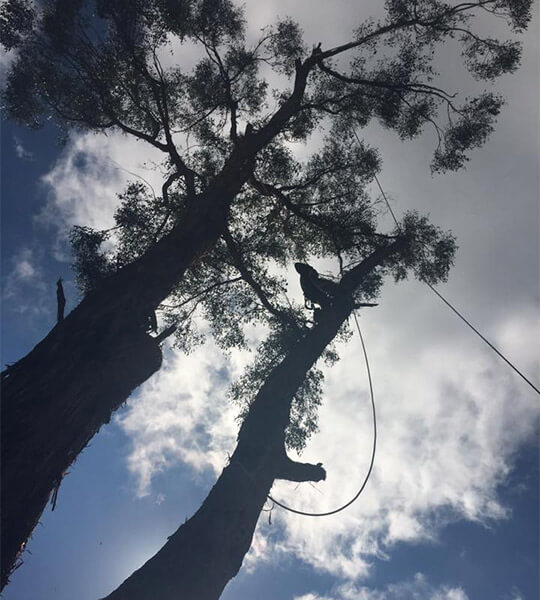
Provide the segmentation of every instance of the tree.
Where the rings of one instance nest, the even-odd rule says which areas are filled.
[[[260,511],[276,477],[296,481],[319,481],[326,476],[321,465],[297,463],[288,458],[286,449],[302,450],[308,437],[316,431],[322,373],[313,366],[322,357],[329,363],[338,357],[330,346],[335,336],[347,337],[347,320],[354,306],[361,306],[378,295],[385,274],[400,280],[412,271],[420,279],[432,284],[445,279],[455,253],[455,240],[413,212],[406,215],[402,223],[390,234],[375,233],[376,214],[361,184],[373,174],[358,167],[347,177],[331,175],[322,188],[332,198],[347,197],[334,203],[330,215],[308,220],[277,240],[273,226],[262,232],[252,219],[225,233],[221,242],[207,254],[193,275],[191,296],[183,300],[184,285],[175,305],[163,306],[171,319],[173,314],[183,323],[182,341],[199,339],[191,318],[198,304],[203,307],[218,342],[227,349],[243,344],[240,323],[257,319],[265,322],[271,333],[260,347],[256,361],[235,388],[233,395],[243,404],[244,417],[234,454],[200,510],[170,538],[171,542],[113,593],[109,598],[175,598],[216,598],[239,569],[250,544]],[[331,285],[331,305],[321,298],[322,309],[315,309],[313,322],[305,318],[305,310],[275,293],[282,285],[279,275],[267,273],[263,267],[269,256],[275,261],[293,255],[298,244],[339,260],[342,281]],[[151,232],[148,221],[154,213],[148,206],[153,201],[138,184],[129,188],[116,215],[119,241],[115,254],[106,257],[97,253],[92,240],[101,239],[107,232],[75,231],[78,277],[82,285],[90,286],[96,274],[95,265],[115,264],[130,252],[141,252],[139,227]],[[212,280],[204,271],[218,270],[221,278],[201,291],[199,286]],[[361,147],[363,158],[358,164],[374,166],[369,149]],[[321,188],[306,191],[312,201],[319,196]],[[188,306],[184,316],[175,311]],[[354,222],[348,211],[354,205]],[[153,220],[159,224],[159,213]]]
[[[411,269],[419,279],[433,283],[445,279],[453,257],[455,247],[453,238],[414,215],[407,215],[393,240],[386,240],[352,268],[346,270],[334,290],[331,305],[322,306],[312,327],[301,332],[290,328],[287,332],[277,328],[261,348],[259,358],[247,378],[249,382],[262,381],[262,385],[250,403],[240,429],[236,448],[227,465],[198,511],[177,530],[159,552],[108,596],[106,600],[145,599],[169,600],[175,598],[214,600],[219,598],[228,581],[238,573],[245,555],[249,549],[258,518],[266,502],[275,478],[293,481],[319,481],[327,477],[323,465],[295,462],[287,456],[286,447],[298,447],[298,438],[290,434],[299,429],[308,434],[314,429],[297,423],[293,415],[298,414],[299,390],[306,387],[306,378],[331,342],[344,326],[357,302],[355,294],[374,296],[385,274],[392,273],[399,280]]]
[[[168,171],[161,193],[162,218],[145,250],[116,270],[103,262],[106,271],[78,307],[26,356],[3,373],[2,437],[3,441],[3,583],[54,488],[58,486],[69,465],[132,390],[161,366],[160,338],[148,334],[148,320],[160,303],[191,276],[190,271],[235,224],[246,218],[244,199],[248,187],[258,193],[256,205],[265,224],[275,222],[288,236],[291,219],[306,222],[328,217],[322,207],[295,203],[283,191],[300,194],[308,182],[315,186],[327,171],[325,161],[334,161],[331,173],[340,173],[331,144],[304,165],[296,165],[287,149],[287,140],[307,140],[317,127],[332,128],[345,136],[375,118],[403,138],[413,138],[428,124],[434,127],[439,141],[432,165],[433,170],[457,169],[465,164],[467,151],[482,144],[491,131],[503,100],[487,92],[458,106],[437,80],[431,61],[435,48],[448,39],[459,38],[466,65],[476,78],[491,80],[518,67],[519,42],[482,38],[472,30],[476,18],[490,12],[505,19],[515,32],[525,28],[530,17],[531,0],[489,0],[451,5],[434,0],[387,1],[385,20],[365,22],[344,45],[325,50],[320,45],[307,52],[298,27],[287,19],[264,31],[261,40],[253,47],[245,42],[241,11],[225,0],[161,0],[146,4],[137,0],[49,2],[37,12],[26,0],[11,0],[3,5],[3,44],[19,53],[9,77],[4,101],[12,117],[36,127],[43,118],[53,117],[65,127],[103,131],[115,128],[146,142],[163,152]],[[191,71],[163,67],[163,50],[171,40],[201,49],[202,57]],[[260,73],[261,64],[292,80],[291,87],[273,97]],[[355,54],[347,67],[340,62],[341,55]]]

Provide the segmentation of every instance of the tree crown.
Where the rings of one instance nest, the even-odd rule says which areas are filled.
[[[531,0],[483,0],[461,3],[432,0],[386,0],[384,19],[364,21],[340,47],[308,49],[299,26],[288,18],[264,29],[256,43],[248,41],[242,10],[228,0],[96,0],[50,0],[37,10],[29,0],[8,0],[2,8],[3,44],[19,53],[8,78],[4,101],[12,117],[34,126],[51,116],[63,126],[102,131],[117,129],[162,150],[167,171],[160,196],[155,199],[140,184],[132,184],[121,196],[114,230],[103,232],[78,227],[71,233],[80,288],[87,292],[112,273],[135,260],[182,222],[184,214],[224,171],[234,156],[242,156],[250,171],[230,209],[227,231],[197,267],[190,270],[162,308],[166,319],[181,322],[179,341],[187,350],[203,336],[192,317],[198,309],[207,320],[218,343],[225,348],[245,346],[243,325],[258,319],[270,329],[269,339],[262,344],[252,372],[237,385],[232,395],[241,396],[267,372],[274,359],[309,323],[300,306],[285,301],[285,278],[269,266],[284,267],[294,261],[335,256],[342,273],[399,234],[410,240],[407,249],[378,269],[359,292],[364,300],[376,297],[385,273],[401,279],[411,272],[430,284],[445,279],[455,250],[454,240],[414,213],[406,215],[398,229],[384,234],[377,231],[378,206],[370,201],[368,186],[380,167],[380,154],[363,142],[356,143],[356,131],[375,120],[404,139],[416,138],[427,126],[434,129],[436,140],[431,168],[435,171],[456,170],[465,164],[469,150],[482,145],[492,130],[503,100],[489,90],[459,103],[454,93],[442,87],[434,62],[445,41],[460,44],[464,63],[475,79],[490,81],[517,68],[520,56],[520,42],[482,36],[475,27],[483,16],[501,17],[515,34],[526,28],[531,15]],[[291,426],[290,443],[300,448],[315,422],[309,403],[317,406],[320,374],[314,370],[299,394]],[[302,162],[293,155],[291,142],[305,142],[322,135],[324,143]],[[276,92],[267,83],[271,71],[288,84]],[[175,62],[182,53],[195,58],[193,65]]]

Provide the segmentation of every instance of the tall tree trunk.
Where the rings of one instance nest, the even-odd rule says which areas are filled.
[[[403,247],[403,239],[375,252],[344,277],[340,285],[343,293],[333,306],[322,310],[318,323],[303,337],[297,340],[285,358],[272,371],[259,391],[239,432],[237,446],[230,460],[199,510],[175,532],[161,550],[104,600],[217,600],[228,582],[238,573],[245,555],[249,550],[259,516],[275,479],[285,479],[293,481],[319,481],[325,478],[323,466],[294,462],[288,458],[285,451],[285,431],[289,421],[291,402],[307,373],[333,339],[353,309],[353,303],[350,295],[366,275],[391,254]]]
[[[2,373],[1,437],[2,451],[1,529],[2,588],[6,584],[17,559],[48,501],[51,491],[57,489],[68,468],[92,437],[126,399],[134,389],[160,368],[162,356],[157,340],[146,333],[148,316],[181,280],[186,269],[195,264],[216,242],[226,226],[230,203],[252,172],[252,162],[246,151],[233,154],[218,177],[205,193],[196,198],[186,212],[181,224],[137,260],[103,282],[99,288],[92,292],[27,355]]]
[[[204,193],[195,198],[184,215],[182,223],[138,259],[107,280],[99,289],[92,293],[36,347],[28,355],[2,374],[2,500],[1,584],[3,588],[53,489],[57,488],[68,467],[103,424],[108,422],[111,413],[122,404],[133,390],[158,369],[161,363],[161,353],[155,342],[145,332],[147,317],[181,280],[186,269],[195,264],[205,252],[215,244],[226,227],[231,202],[253,173],[256,154],[279,133],[284,125],[299,109],[309,73],[316,61],[312,56],[297,66],[293,92],[264,127],[241,136],[221,170]]]

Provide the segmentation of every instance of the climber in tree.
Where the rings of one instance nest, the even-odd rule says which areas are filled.
[[[339,291],[339,285],[331,280],[321,277],[317,271],[313,267],[308,264],[298,262],[294,264],[296,270],[300,275],[300,283],[305,299],[306,308],[312,309],[314,304],[319,305],[322,309],[331,306],[333,299]]]
[[[300,282],[304,295],[306,308],[314,311],[314,321],[318,323],[321,310],[332,306],[333,299],[341,292],[340,287],[338,283],[326,278],[321,277],[317,271],[313,267],[308,264],[296,262],[294,267],[300,275]],[[371,303],[355,303],[353,308],[368,307],[372,307],[378,305]],[[321,309],[314,307],[314,304],[319,305]]]

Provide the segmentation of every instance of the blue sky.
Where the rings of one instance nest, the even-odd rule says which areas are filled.
[[[538,397],[422,286],[411,282],[385,288],[378,311],[361,316],[371,359],[379,411],[380,443],[375,470],[365,495],[346,513],[318,522],[273,511],[271,526],[265,512],[243,571],[226,589],[223,599],[292,600],[382,600],[424,598],[447,600],[534,600],[539,596]],[[56,511],[46,510],[22,564],[3,595],[6,600],[92,600],[107,594],[154,553],[203,500],[234,443],[236,410],[225,400],[227,385],[250,360],[246,353],[224,358],[211,342],[187,358],[169,349],[163,370],[143,386],[77,460],[61,487]],[[382,131],[369,129],[365,138],[382,149],[384,164],[381,180],[398,212],[411,207],[430,212],[433,221],[456,232],[460,249],[454,270],[444,292],[539,384],[538,332],[539,245],[538,184],[538,22],[528,35],[523,70],[498,84],[509,99],[496,133],[485,148],[474,153],[467,171],[433,178],[427,168],[432,141],[425,138],[406,146]],[[63,148],[52,125],[36,132],[2,122],[2,364],[21,358],[54,325],[56,280],[60,274],[66,281],[67,310],[78,301],[65,243],[65,232],[74,224],[106,225],[111,220],[116,195],[134,171],[159,187],[159,175],[151,167],[152,154],[144,147],[114,134],[105,138],[75,133]],[[305,460],[324,461],[330,479],[317,488],[279,484],[274,494],[297,507],[326,510],[349,498],[365,472],[371,440],[367,388],[358,339],[341,349],[343,359],[327,375],[321,432],[306,451]],[[338,38],[350,19],[354,2],[340,2],[340,13],[314,1],[309,23],[301,23],[314,40]],[[246,3],[254,28],[277,15],[293,12],[302,20],[306,8],[303,0],[292,8],[277,1],[258,11]]]

